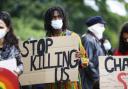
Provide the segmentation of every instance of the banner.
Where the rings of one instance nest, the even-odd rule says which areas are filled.
[[[99,62],[100,78],[100,89],[128,89],[128,56],[100,56],[99,58]]]
[[[73,81],[77,81],[78,79],[78,62],[75,56],[76,51],[77,51],[79,46],[78,45],[78,40],[76,37],[72,36],[66,36],[68,37],[63,36],[61,37],[54,37],[37,40],[24,41],[24,42],[20,44],[20,47],[23,58],[24,68],[24,72],[20,77],[21,86],[22,85],[27,85],[45,83],[52,83],[56,81],[66,81],[68,80]]]

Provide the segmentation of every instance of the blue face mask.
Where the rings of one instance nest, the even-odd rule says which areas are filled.
[[[51,21],[51,25],[54,29],[61,30],[63,25],[63,23],[62,19],[56,19],[58,20],[53,20]]]

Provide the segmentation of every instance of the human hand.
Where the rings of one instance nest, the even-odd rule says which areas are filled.
[[[81,65],[82,68],[83,66],[83,68],[88,66],[89,64],[89,59],[86,59],[86,61],[83,61]]]
[[[81,61],[81,67],[87,67],[89,63],[89,59],[88,59],[84,56],[83,58],[83,55],[79,52],[81,51],[76,51],[76,55],[75,55],[78,61]]]
[[[19,77],[19,70],[20,72],[19,68],[16,68],[16,70],[13,70],[14,74]]]
[[[78,61],[80,61],[82,56],[81,55],[80,51],[76,51],[76,52],[75,56]]]

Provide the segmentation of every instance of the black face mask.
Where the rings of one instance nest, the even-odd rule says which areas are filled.
[[[128,51],[128,42],[124,42],[123,46],[125,46],[123,48]]]

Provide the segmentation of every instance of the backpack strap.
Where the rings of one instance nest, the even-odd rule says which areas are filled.
[[[70,36],[72,33],[72,31],[66,30],[66,36]]]

